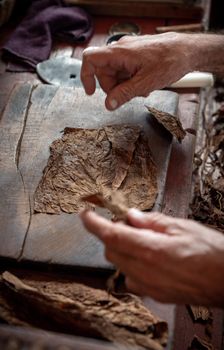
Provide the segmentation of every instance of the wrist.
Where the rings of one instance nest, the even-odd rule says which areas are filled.
[[[183,34],[182,40],[185,41],[186,46],[185,51],[186,49],[189,65],[191,71],[202,71],[209,72],[217,74],[221,73],[223,76],[224,72],[224,35],[208,34]]]

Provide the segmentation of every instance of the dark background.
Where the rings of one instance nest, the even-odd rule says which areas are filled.
[[[210,25],[210,29],[213,30],[224,29],[224,1],[222,0],[212,0],[211,8]]]

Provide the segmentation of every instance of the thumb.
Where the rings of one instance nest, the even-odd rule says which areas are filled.
[[[168,229],[170,225],[175,223],[178,219],[168,216],[158,212],[144,213],[136,209],[133,208],[128,211],[128,222],[133,226],[139,228],[145,228],[150,229],[154,231],[164,233],[168,232]]]
[[[110,110],[114,110],[118,108],[138,95],[139,97],[139,91],[137,92],[135,77],[133,77],[115,86],[108,94],[105,103],[107,109]]]

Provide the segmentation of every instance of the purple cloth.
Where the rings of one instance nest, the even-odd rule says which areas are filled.
[[[29,8],[26,16],[13,33],[3,48],[4,57],[11,63],[7,70],[14,71],[34,71],[37,63],[46,60],[49,56],[52,46],[52,41],[53,37],[58,37],[64,41],[68,41],[72,43],[83,42],[90,38],[93,31],[92,22],[90,16],[81,8],[71,6],[67,6],[60,0],[33,0]]]

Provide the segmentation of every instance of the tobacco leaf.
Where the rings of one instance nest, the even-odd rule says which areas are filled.
[[[176,137],[179,142],[181,142],[184,138],[186,135],[186,131],[184,130],[182,125],[178,117],[166,112],[160,111],[152,107],[148,106],[146,106],[146,107],[151,114],[156,118],[158,122],[162,124],[172,135]]]
[[[1,274],[0,287],[0,317],[7,322],[11,324],[29,325],[33,327],[39,327],[45,329],[98,338],[126,345],[133,345],[142,348],[154,350],[161,350],[163,345],[165,345],[167,340],[167,323],[161,320],[150,312],[142,303],[140,299],[130,294],[112,295],[108,295],[107,291],[92,288],[84,285],[72,282],[39,281],[20,279],[8,272]]]
[[[135,206],[141,209],[150,209],[154,204],[157,194],[157,170],[152,158],[148,142],[142,134],[143,132],[139,126],[127,125],[110,125],[100,129],[86,129],[66,128],[61,139],[54,141],[50,148],[50,156],[42,178],[38,186],[34,196],[34,210],[37,212],[42,212],[58,214],[62,211],[69,213],[77,212],[87,205],[79,199],[90,194],[100,192],[106,198],[110,196],[111,192],[120,189],[127,199],[127,203],[129,207]]]
[[[193,340],[192,341],[191,346],[187,349],[190,350],[214,350],[214,348],[212,344],[206,340],[203,339],[196,335],[195,335]]]
[[[82,198],[83,201],[88,202],[95,205],[99,207],[106,208],[113,214],[115,219],[118,220],[126,221],[127,214],[128,208],[124,197],[122,193],[122,192],[117,191],[112,193],[111,194],[108,198],[104,198],[102,194],[101,193],[97,193],[93,194],[83,197]]]
[[[200,320],[203,321],[207,321],[211,319],[211,311],[207,307],[201,306],[196,306],[190,305],[188,306],[193,317],[193,320],[196,321]]]
[[[123,182],[119,188],[120,191],[125,194],[125,198],[127,199],[127,206],[130,208],[135,207],[141,210],[151,209],[153,207],[157,194],[157,170],[150,153],[147,154],[148,145],[148,141],[142,132],[137,141],[136,147],[129,170]],[[137,173],[137,179],[135,178]]]

